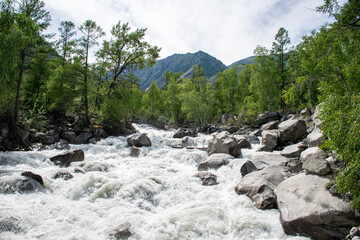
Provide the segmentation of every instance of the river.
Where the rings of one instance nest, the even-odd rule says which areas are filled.
[[[86,163],[100,166],[104,171],[93,171],[85,173],[74,173],[74,169],[82,166],[83,162],[74,162],[68,169],[75,177],[69,180],[53,179],[59,168],[48,159],[64,151],[52,149],[27,152],[0,152],[0,240],[26,240],[30,239],[55,240],[101,240],[108,239],[108,233],[121,224],[127,222],[131,224],[132,235],[129,239],[163,240],[192,239],[220,239],[267,239],[299,240],[308,238],[288,236],[283,232],[279,219],[279,212],[275,210],[259,210],[254,207],[250,199],[236,194],[233,187],[241,180],[240,167],[245,161],[258,153],[254,149],[242,149],[243,156],[231,161],[229,165],[210,171],[218,176],[218,186],[203,186],[200,179],[194,176],[198,171],[195,165],[208,156],[205,151],[193,149],[179,149],[170,147],[177,144],[182,140],[172,138],[174,132],[159,130],[147,125],[134,125],[140,132],[147,133],[152,142],[152,147],[142,147],[139,157],[131,157],[125,137],[110,137],[95,144],[81,145],[70,145],[72,149],[84,149]],[[44,190],[31,193],[4,193],[5,189],[21,178],[22,171],[31,171],[42,176],[46,187]],[[189,146],[205,147],[212,136],[202,135],[195,138],[189,138]]]

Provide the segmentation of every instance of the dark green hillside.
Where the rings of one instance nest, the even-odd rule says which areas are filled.
[[[163,75],[166,71],[175,72],[183,72],[185,76],[189,77],[192,73],[192,66],[197,65],[201,62],[201,66],[204,70],[204,74],[209,78],[215,75],[222,69],[226,69],[226,67],[221,61],[210,55],[202,51],[194,53],[180,54],[175,54],[168,57],[164,59],[160,60],[152,67],[136,71],[134,74],[140,79],[140,85],[141,89],[145,89],[149,87],[154,80],[160,88],[164,84]]]

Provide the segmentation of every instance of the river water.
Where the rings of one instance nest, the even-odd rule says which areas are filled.
[[[48,158],[63,152],[59,150],[39,150],[28,152],[0,152],[0,240],[36,239],[49,240],[101,240],[108,239],[109,233],[118,226],[126,222],[130,222],[132,235],[129,239],[163,240],[192,239],[252,239],[308,239],[301,237],[288,236],[283,232],[279,219],[279,212],[275,210],[258,210],[252,204],[250,199],[236,194],[233,187],[241,180],[240,167],[248,159],[256,155],[256,145],[250,150],[242,150],[243,156],[231,161],[229,165],[210,171],[218,176],[218,186],[203,186],[200,179],[194,176],[197,172],[196,164],[208,156],[205,151],[193,149],[178,149],[170,147],[180,143],[181,139],[172,139],[174,132],[159,130],[147,125],[134,125],[141,132],[147,133],[152,142],[152,147],[142,147],[139,157],[131,157],[125,137],[110,137],[95,144],[83,145],[71,145],[71,149],[84,149],[86,163],[100,166],[104,171],[93,171],[85,173],[74,173],[74,169],[82,166],[82,162],[73,162],[68,169],[75,177],[69,180],[53,178],[60,168],[52,164]],[[4,189],[20,180],[22,171],[31,171],[43,177],[46,189],[31,193],[5,193]],[[188,138],[188,145],[205,147],[212,136],[201,135],[196,138]]]

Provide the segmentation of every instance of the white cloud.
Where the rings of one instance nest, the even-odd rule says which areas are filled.
[[[277,30],[281,27],[285,27],[289,32],[293,44],[298,43],[301,36],[322,25],[329,20],[327,16],[314,11],[315,7],[322,4],[323,0],[305,0],[301,1],[295,0],[224,0],[76,0],[44,0],[54,20],[50,31],[56,32],[61,20],[71,20],[78,26],[88,19],[96,21],[107,33],[107,38],[110,38],[110,28],[119,21],[128,22],[134,28],[147,28],[146,39],[153,45],[157,45],[162,48],[161,58],[177,53],[193,52],[202,50],[214,56],[228,65],[238,60],[252,55],[257,44],[270,48]]]

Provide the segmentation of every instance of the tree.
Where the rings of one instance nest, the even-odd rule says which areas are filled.
[[[285,28],[281,27],[278,31],[275,37],[276,42],[273,42],[272,54],[276,57],[277,73],[280,79],[280,107],[283,113],[284,111],[285,113],[285,103],[284,99],[282,95],[286,88],[287,83],[288,79],[287,58],[288,58],[287,50],[288,50],[286,46],[290,43],[290,39],[288,33],[288,32]]]
[[[130,72],[137,69],[141,69],[147,66],[151,66],[155,64],[155,60],[159,57],[160,48],[156,46],[152,46],[144,40],[146,29],[137,29],[133,32],[130,32],[131,29],[128,23],[122,24],[120,21],[112,28],[111,33],[113,38],[109,41],[104,41],[103,45],[98,54],[102,57],[107,64],[110,72],[111,70],[112,79],[109,85],[107,97],[110,98],[112,91],[116,89],[119,80],[126,78],[124,76]]]
[[[59,49],[59,53],[62,57],[63,63],[62,65],[64,65],[66,61],[70,61],[71,57],[71,56],[74,52],[74,49],[76,45],[76,40],[71,39],[76,35],[75,27],[74,23],[70,21],[62,21],[59,28],[58,29],[60,33],[60,38],[57,43]]]
[[[79,28],[83,35],[83,36],[80,41],[81,51],[79,52],[80,54],[81,61],[83,64],[83,70],[82,72],[84,76],[83,87],[84,108],[85,110],[85,118],[86,122],[88,122],[89,112],[88,93],[89,79],[89,52],[90,48],[97,44],[97,40],[101,37],[105,35],[105,34],[101,28],[101,27],[97,25],[94,21],[90,20],[86,20]]]

